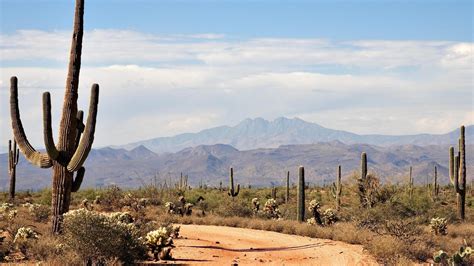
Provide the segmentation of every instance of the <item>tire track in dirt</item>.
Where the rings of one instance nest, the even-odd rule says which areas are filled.
[[[174,259],[173,263],[212,265],[229,265],[234,262],[240,265],[268,264],[273,265],[378,265],[374,258],[364,252],[362,246],[349,244],[337,241],[299,236],[259,230],[218,226],[190,225],[181,225],[180,238],[175,241],[176,248],[172,252]]]

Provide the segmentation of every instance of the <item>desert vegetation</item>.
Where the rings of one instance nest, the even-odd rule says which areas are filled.
[[[471,245],[474,241],[473,188],[467,186],[465,137],[465,127],[461,126],[458,148],[451,147],[446,153],[451,184],[443,185],[438,182],[438,168],[434,167],[432,184],[416,186],[411,166],[405,184],[382,183],[376,173],[370,169],[370,154],[361,152],[360,169],[354,169],[352,176],[342,176],[341,165],[334,165],[334,181],[331,185],[319,186],[306,182],[304,165],[291,170],[282,169],[282,188],[271,184],[267,187],[242,187],[238,182],[238,169],[229,168],[229,184],[216,186],[201,182],[195,188],[188,183],[188,175],[182,173],[170,183],[154,181],[135,189],[124,189],[113,185],[100,189],[79,189],[85,174],[84,163],[91,149],[94,138],[98,104],[99,85],[92,84],[89,112],[86,123],[82,123],[84,113],[77,108],[78,87],[82,48],[84,0],[77,0],[65,96],[61,117],[58,143],[53,142],[50,93],[43,93],[43,117],[45,152],[38,151],[29,143],[20,118],[17,77],[11,77],[10,106],[14,141],[9,143],[9,158],[10,190],[1,194],[0,219],[0,262],[12,263],[16,262],[91,265],[144,263],[152,261],[172,261],[175,244],[180,238],[180,225],[185,224],[227,226],[272,231],[286,234],[333,240],[360,245],[379,262],[387,264],[434,263],[442,265],[474,265]],[[20,151],[30,163],[39,167],[53,169],[52,187],[36,192],[15,191],[16,171]],[[291,172],[295,173],[296,179],[291,179]]]

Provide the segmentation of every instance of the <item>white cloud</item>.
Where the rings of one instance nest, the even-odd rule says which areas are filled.
[[[298,116],[330,127],[363,133],[407,134],[425,132],[446,132],[462,123],[473,124],[473,44],[455,42],[362,40],[339,42],[322,39],[269,39],[261,38],[240,40],[217,34],[160,36],[126,30],[95,30],[85,33],[83,59],[81,72],[79,105],[87,111],[89,89],[93,82],[101,85],[97,145],[119,144],[141,139],[193,131],[223,124],[234,124],[247,117],[261,116],[269,119],[281,116]],[[19,78],[20,94],[20,106],[26,129],[35,144],[42,146],[41,93],[46,90],[52,91],[54,122],[58,122],[65,82],[70,33],[28,30],[6,35],[0,33],[0,52],[2,59],[0,70],[0,99],[8,99],[9,77],[16,74]],[[8,120],[8,104],[1,104],[0,109],[2,132],[10,132]],[[5,141],[9,134],[4,133],[0,138]]]

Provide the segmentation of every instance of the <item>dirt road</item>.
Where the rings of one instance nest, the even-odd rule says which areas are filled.
[[[177,247],[173,250],[172,254],[175,259],[174,263],[213,265],[231,265],[235,263],[242,265],[267,264],[276,265],[377,265],[376,261],[370,256],[363,252],[362,246],[346,244],[342,242],[298,236],[266,231],[218,226],[186,225],[181,225],[181,238],[174,241]]]

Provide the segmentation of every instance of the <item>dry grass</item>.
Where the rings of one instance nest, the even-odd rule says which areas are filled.
[[[278,188],[277,200],[283,220],[276,221],[252,216],[251,211],[251,198],[257,198],[262,202],[271,197],[271,189],[242,189],[239,196],[233,199],[227,196],[225,191],[214,189],[193,189],[185,192],[186,201],[193,203],[195,207],[191,216],[170,215],[165,213],[164,202],[171,201],[177,203],[178,199],[177,192],[173,190],[164,191],[148,188],[130,191],[112,189],[94,190],[83,190],[73,194],[72,209],[80,207],[81,200],[87,199],[91,202],[99,195],[104,203],[92,206],[98,211],[130,211],[144,232],[151,230],[162,224],[173,223],[211,225],[237,227],[271,231],[289,234],[340,241],[352,244],[360,244],[382,263],[391,264],[407,265],[413,262],[425,262],[430,261],[434,252],[441,249],[451,253],[457,250],[464,240],[472,245],[474,241],[474,220],[472,215],[473,205],[467,205],[467,220],[462,223],[455,217],[455,202],[451,188],[442,188],[438,201],[433,201],[422,187],[418,187],[412,199],[405,193],[402,187],[391,187],[391,198],[369,210],[359,208],[355,187],[345,185],[342,197],[342,209],[338,214],[340,221],[334,225],[325,227],[313,226],[295,221],[296,213],[296,189],[290,190],[290,203],[284,204],[284,188]],[[14,233],[19,227],[28,226],[40,233],[40,238],[28,247],[27,262],[41,261],[56,265],[82,263],[73,250],[58,250],[59,239],[49,235],[50,225],[49,220],[39,221],[24,208],[19,205],[25,201],[49,205],[50,191],[44,190],[36,193],[20,193],[16,202],[17,216],[12,222],[0,220],[0,228]],[[379,230],[387,221],[391,224],[411,220],[420,232],[408,238],[412,241],[407,245],[407,240],[397,236],[411,233],[411,231],[391,232]],[[335,207],[328,188],[309,188],[307,200],[316,199],[320,201],[322,210]],[[430,219],[437,216],[448,218],[448,234],[436,236],[429,231],[428,223]],[[152,199],[153,204],[148,205],[145,209],[134,209],[123,199],[128,192],[134,199],[147,198]],[[8,254],[14,247],[6,241],[1,247],[0,254]],[[206,199],[203,205],[196,204],[200,195]],[[199,206],[205,210],[206,215],[202,216]],[[0,199],[6,199],[6,194],[0,194]],[[467,202],[473,202],[468,197]]]

